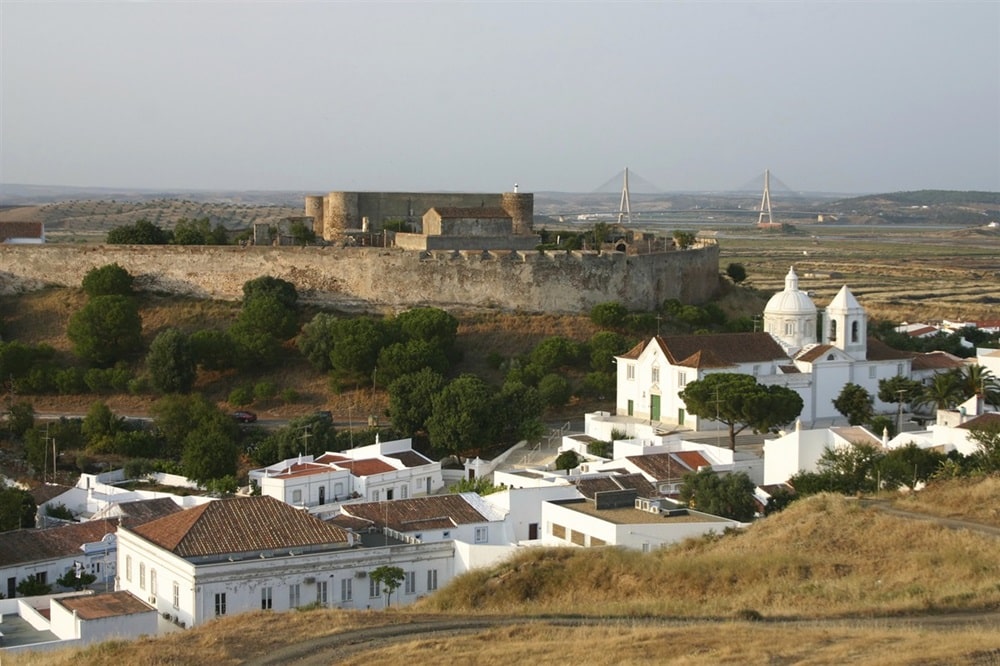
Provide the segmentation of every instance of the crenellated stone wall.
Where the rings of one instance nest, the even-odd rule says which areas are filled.
[[[718,286],[718,246],[713,243],[687,250],[638,255],[620,253],[456,250],[415,252],[394,248],[291,247],[70,245],[0,246],[0,293],[10,294],[42,288],[47,285],[78,286],[89,269],[116,262],[135,276],[138,288],[232,301],[241,298],[243,282],[265,274],[294,282],[303,301],[350,310],[393,310],[425,304],[444,308],[485,307],[538,312],[585,312],[600,302],[619,301],[632,309],[652,309],[671,297],[686,303],[702,303],[711,298]]]

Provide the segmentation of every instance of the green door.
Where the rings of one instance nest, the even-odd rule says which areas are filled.
[[[653,421],[660,421],[660,395],[651,394],[650,399],[651,399],[650,408],[650,419]]]
[[[678,411],[678,424],[680,425],[684,425],[685,410],[683,408],[679,408]]]
[[[634,414],[634,404],[633,400],[629,399],[627,402],[627,415],[629,416],[633,416]]]

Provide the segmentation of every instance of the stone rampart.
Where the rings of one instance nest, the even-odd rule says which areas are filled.
[[[701,303],[712,297],[718,285],[718,245],[710,244],[689,250],[639,255],[621,253],[510,251],[408,251],[396,248],[185,246],[50,245],[0,247],[0,292],[9,294],[42,288],[47,285],[78,286],[89,269],[116,262],[135,276],[138,288],[216,299],[233,300],[241,298],[243,282],[266,274],[295,283],[303,301],[350,310],[396,310],[423,304],[445,308],[485,307],[538,312],[584,312],[600,302],[619,301],[632,309],[652,309],[671,297],[686,303]]]

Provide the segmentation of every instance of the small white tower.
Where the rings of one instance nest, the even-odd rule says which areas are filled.
[[[803,291],[799,289],[797,275],[791,266],[785,280],[785,289],[771,297],[764,310],[764,331],[770,334],[792,355],[805,346],[817,342],[816,328],[817,310],[811,298]]]
[[[845,284],[839,291],[826,309],[824,341],[844,351],[856,360],[866,360],[867,348],[867,316],[864,309],[855,298]]]

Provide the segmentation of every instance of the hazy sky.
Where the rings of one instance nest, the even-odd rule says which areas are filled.
[[[665,191],[739,188],[768,168],[792,189],[835,192],[878,192],[929,188],[1000,191],[1000,2],[591,2],[478,3],[246,2],[0,2],[0,182],[89,186],[222,189],[503,191],[518,181],[522,191],[593,191],[625,166]]]

